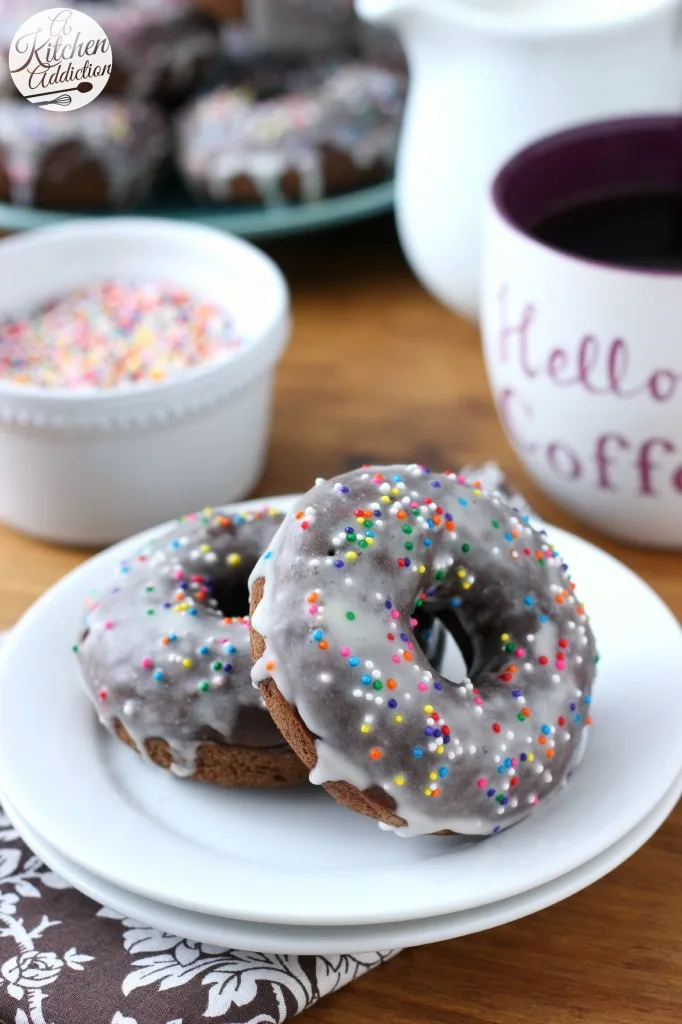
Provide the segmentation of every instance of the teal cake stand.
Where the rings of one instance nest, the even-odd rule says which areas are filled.
[[[294,203],[268,208],[260,206],[203,206],[195,204],[179,189],[167,189],[151,202],[136,209],[136,214],[192,221],[224,230],[243,237],[264,239],[315,231],[366,219],[392,210],[395,186],[391,180],[367,188],[309,203]],[[0,231],[19,231],[61,222],[80,217],[86,214],[35,208],[0,202]],[[116,216],[115,212],[103,212],[97,216]]]

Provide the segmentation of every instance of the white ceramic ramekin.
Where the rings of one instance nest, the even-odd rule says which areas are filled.
[[[244,347],[228,361],[206,364],[157,383],[140,383],[96,392],[20,385],[0,378],[0,519],[24,532],[57,542],[87,545],[104,544],[199,507],[237,500],[248,494],[261,474],[266,450],[275,366],[290,336],[289,293],[282,273],[268,257],[245,241],[208,228],[185,223],[134,217],[85,219],[0,241],[0,316],[20,314],[75,287],[110,278],[173,282],[229,310]]]

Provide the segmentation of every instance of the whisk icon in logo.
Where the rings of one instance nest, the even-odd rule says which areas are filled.
[[[66,111],[80,108],[91,102],[102,92],[112,72],[111,48],[107,35],[95,20],[87,15],[69,8],[50,8],[34,15],[23,23],[13,37],[9,52],[9,71],[15,86],[28,101],[49,110]]]

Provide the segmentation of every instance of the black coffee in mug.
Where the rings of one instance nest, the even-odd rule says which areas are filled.
[[[534,237],[552,247],[577,257],[620,266],[657,270],[682,270],[682,180],[679,188],[634,188],[577,200],[540,217],[528,226]]]

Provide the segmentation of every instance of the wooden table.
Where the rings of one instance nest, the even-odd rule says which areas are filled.
[[[447,313],[426,295],[404,265],[389,221],[270,246],[292,284],[296,330],[279,373],[270,457],[259,495],[306,489],[317,475],[330,475],[364,462],[418,462],[445,468],[493,457],[509,470],[541,514],[600,543],[648,581],[678,614],[682,616],[682,555],[636,551],[597,537],[552,506],[529,481],[503,437],[488,394],[476,329]],[[301,1016],[301,1024],[546,1024],[668,1024],[682,1020],[682,809],[681,805],[646,847],[611,875],[567,901],[524,920],[485,933],[411,950]],[[88,554],[27,540],[8,529],[0,528],[0,628],[9,626],[44,589]]]

